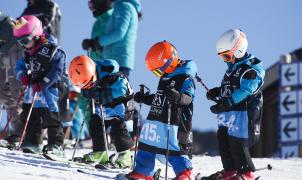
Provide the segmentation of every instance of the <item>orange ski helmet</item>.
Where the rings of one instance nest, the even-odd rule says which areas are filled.
[[[82,89],[89,89],[94,86],[97,79],[96,72],[96,65],[94,61],[87,56],[83,55],[73,58],[71,62],[70,61],[69,72],[69,76],[71,80],[74,85],[79,87]]]
[[[147,69],[153,72],[156,76],[160,77],[164,74],[167,73],[169,74],[173,72],[176,68],[178,64],[179,60],[179,58],[178,53],[176,49],[173,45],[166,41],[162,41],[155,44],[150,48],[146,56],[145,61]]]

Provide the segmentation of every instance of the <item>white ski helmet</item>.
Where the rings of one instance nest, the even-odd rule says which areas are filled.
[[[233,58],[233,56],[237,58],[240,58],[244,56],[247,50],[248,44],[248,42],[245,34],[239,29],[231,29],[222,34],[221,36],[217,42],[216,47],[218,55],[222,56],[223,60],[227,62],[231,62]]]

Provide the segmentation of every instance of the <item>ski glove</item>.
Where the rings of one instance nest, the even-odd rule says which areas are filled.
[[[28,76],[24,76],[20,78],[20,81],[23,86],[28,86],[30,83],[30,77]]]
[[[211,112],[215,114],[216,114],[228,111],[234,104],[233,100],[230,98],[222,98],[217,104],[210,107]]]
[[[217,87],[210,89],[206,94],[207,99],[210,100],[215,101],[218,96],[219,98],[220,92],[220,87]]]
[[[101,52],[103,48],[101,47],[99,43],[97,38],[93,38],[95,39],[84,39],[82,42],[82,48],[85,50],[89,50],[90,48],[94,51],[100,50]]]
[[[42,91],[43,89],[43,85],[40,83],[35,83],[33,86],[33,93]]]
[[[153,104],[152,103],[153,97],[154,99],[154,94],[144,93],[139,92],[135,93],[134,97],[134,101],[136,101],[138,103],[143,103],[149,105]]]
[[[192,97],[186,94],[178,92],[177,90],[173,88],[174,89],[172,89],[168,87],[165,90],[165,94],[167,99],[171,102],[181,105],[189,105],[192,101]]]

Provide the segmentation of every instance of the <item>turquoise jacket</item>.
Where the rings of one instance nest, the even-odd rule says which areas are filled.
[[[97,17],[96,16],[96,21],[94,22],[91,34],[91,39],[97,38],[103,36],[105,34],[106,28],[107,23],[109,18],[112,14],[113,13],[113,9],[110,9],[108,10]],[[89,52],[90,58],[91,58],[96,61],[102,59],[104,59],[102,51],[99,50],[95,51],[90,50],[90,54]]]
[[[138,23],[138,15],[137,13],[141,11],[141,7],[139,1],[140,0],[115,0],[114,3],[114,10],[112,16],[109,18],[106,29],[106,35],[99,37],[99,42],[102,47],[103,45],[103,55],[105,59],[112,59],[116,60],[121,67],[125,67],[130,69],[134,69],[135,51],[135,46],[137,33]]]

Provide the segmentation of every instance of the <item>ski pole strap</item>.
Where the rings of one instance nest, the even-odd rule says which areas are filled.
[[[201,85],[207,90],[205,91],[209,91],[209,88],[205,85],[200,77],[196,74],[195,79],[196,77],[197,82],[201,83]]]

